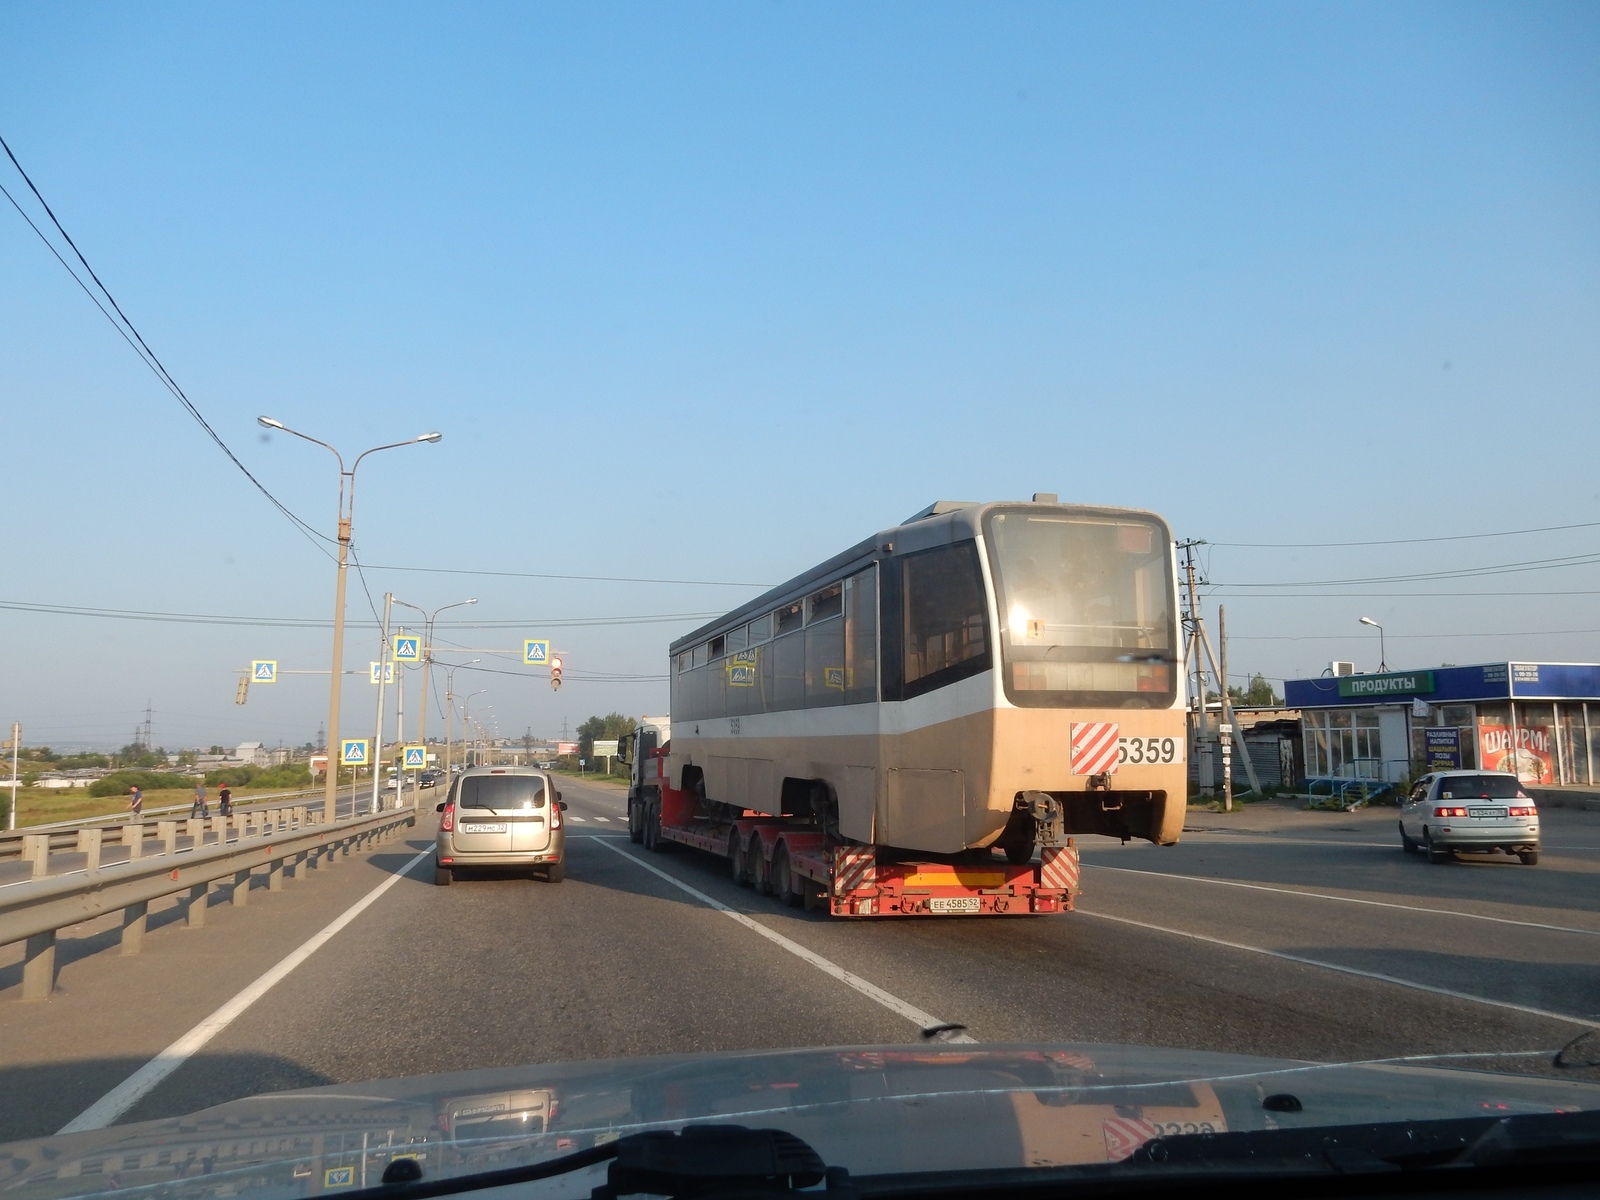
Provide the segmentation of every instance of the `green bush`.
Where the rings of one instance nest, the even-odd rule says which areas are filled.
[[[145,792],[180,789],[191,790],[196,781],[193,777],[165,772],[158,772],[143,770],[120,770],[91,783],[87,790],[90,797],[103,797],[128,793],[131,787],[138,786]]]
[[[226,782],[231,788],[248,787],[309,788],[312,782],[309,770],[304,764],[284,764],[276,767],[264,768],[245,766],[218,769],[207,773],[205,782],[214,787]]]

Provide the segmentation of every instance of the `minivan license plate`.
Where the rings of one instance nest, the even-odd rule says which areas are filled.
[[[1485,807],[1475,807],[1468,810],[1470,817],[1479,818],[1496,818],[1506,816],[1505,810],[1499,808]]]
[[[935,913],[960,914],[975,914],[981,911],[980,900],[976,897],[937,897],[929,899],[929,911]]]
[[[464,823],[461,827],[462,833],[507,833],[507,825],[503,823],[476,823],[468,824]]]

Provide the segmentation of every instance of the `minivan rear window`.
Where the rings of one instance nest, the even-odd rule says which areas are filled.
[[[458,806],[463,808],[508,809],[528,807],[540,808],[545,804],[544,783],[542,777],[509,775],[501,776],[464,776],[459,785]]]
[[[1457,798],[1511,799],[1527,797],[1517,780],[1509,775],[1485,774],[1449,777],[1440,782],[1440,797]]]

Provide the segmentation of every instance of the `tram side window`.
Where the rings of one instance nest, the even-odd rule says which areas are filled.
[[[901,562],[904,696],[908,699],[981,672],[991,667],[987,606],[975,542],[969,541],[905,557]]]
[[[846,579],[844,592],[845,635],[846,703],[874,702],[877,698],[877,584],[875,567]]]

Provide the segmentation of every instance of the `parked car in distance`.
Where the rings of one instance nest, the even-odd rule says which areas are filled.
[[[446,800],[435,808],[442,815],[436,839],[435,884],[448,886],[462,868],[515,868],[541,875],[551,883],[563,880],[565,861],[563,812],[568,808],[548,776],[534,767],[468,767],[452,783]]]
[[[555,760],[541,760],[536,764],[540,769],[547,770],[553,769],[557,766]]]
[[[1516,777],[1508,772],[1455,770],[1429,773],[1418,780],[1402,802],[1399,824],[1402,847],[1406,852],[1425,854],[1430,862],[1443,863],[1458,851],[1515,854],[1525,866],[1538,863],[1540,836],[1537,806]]]

